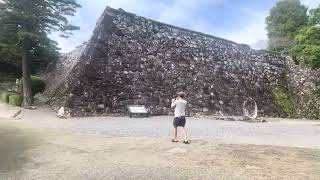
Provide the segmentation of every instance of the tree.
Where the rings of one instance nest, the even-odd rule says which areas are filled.
[[[313,26],[314,25],[320,25],[320,4],[319,7],[315,9],[310,10],[310,12],[309,25]]]
[[[30,106],[33,102],[33,98],[31,90],[31,79],[30,77],[33,58],[42,53],[47,53],[51,51],[54,46],[54,42],[48,38],[48,34],[52,33],[53,31],[57,31],[61,32],[61,36],[66,38],[72,35],[71,31],[79,29],[79,28],[68,23],[67,16],[73,16],[75,13],[77,8],[82,7],[74,0],[2,0],[5,2],[0,5],[1,10],[0,13],[0,37],[1,46],[7,48],[12,49],[17,48],[17,52],[22,61],[23,88],[24,106]]]
[[[299,35],[296,36],[295,40],[296,40],[295,44],[291,50],[291,54],[293,58],[297,63],[302,64],[316,68],[320,68],[320,27],[318,26],[312,26],[304,28],[300,31]]]
[[[295,38],[295,43],[291,50],[291,55],[296,62],[298,64],[302,64],[313,67],[314,68],[320,68],[320,5],[318,8],[310,10],[309,13],[310,14],[308,22],[308,26],[300,30],[298,34]]]
[[[269,40],[269,49],[277,51],[287,50],[292,46],[294,42],[294,38],[298,33],[300,29],[307,25],[308,21],[307,8],[301,4],[299,0],[282,0],[277,2],[276,6],[271,9],[270,14],[266,19],[267,28]]]

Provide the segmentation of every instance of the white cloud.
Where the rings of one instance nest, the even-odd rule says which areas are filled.
[[[241,43],[249,44],[252,48],[257,49],[264,49],[266,48],[268,44],[267,43],[268,41],[266,28],[265,19],[268,15],[269,12],[256,12],[252,11],[253,18],[254,17],[255,17],[251,23],[246,25],[243,29],[237,30],[235,31],[222,36],[228,39]],[[318,7],[320,4],[320,0],[304,0],[300,1],[310,9]]]
[[[263,39],[259,40],[252,44],[250,44],[251,48],[258,50],[265,49],[268,47],[268,40],[266,39]]]
[[[317,8],[320,4],[320,0],[301,0],[302,3],[307,6],[307,7],[312,9],[313,8]]]
[[[265,27],[264,18],[258,18],[252,22],[244,27],[243,29],[234,30],[233,32],[228,32],[227,34],[223,35],[225,38],[241,43],[248,44],[252,44],[256,42],[258,40],[267,39]]]
[[[80,31],[75,31],[73,36],[68,39],[63,38],[59,37],[59,34],[57,33],[52,34],[50,37],[58,42],[62,52],[64,53],[72,50],[83,42],[89,40],[95,27],[95,23],[102,13],[106,6],[110,6],[114,8],[122,8],[129,12],[132,12],[142,16],[146,16],[152,18],[157,18],[157,14],[164,10],[166,4],[153,1],[145,0],[92,0],[88,1],[86,0],[77,1],[83,6],[75,16],[70,18],[70,22],[75,25],[80,26]],[[92,22],[86,22],[85,19],[90,19]]]
[[[250,45],[252,48],[257,49],[264,49],[267,47],[266,44],[261,42],[266,42],[267,38],[267,34],[265,20],[268,14],[268,12],[258,12],[251,10],[247,9],[243,10],[246,11],[252,18],[252,20],[241,29],[237,29],[226,34],[221,36],[239,43],[246,44]]]
[[[70,19],[72,23],[81,27],[81,31],[76,31],[74,36],[69,39],[60,38],[56,35],[52,35],[59,43],[60,47],[62,48],[62,52],[67,52],[83,42],[89,39],[93,31],[96,20],[98,19],[107,5],[116,8],[121,8],[129,12],[170,24],[183,27],[202,32],[207,33],[234,41],[239,43],[248,44],[257,49],[261,49],[266,48],[267,36],[265,20],[269,12],[261,12],[250,9],[242,9],[243,12],[247,14],[250,19],[249,23],[243,24],[243,28],[237,29],[223,29],[223,27],[214,27],[211,22],[198,16],[199,7],[208,7],[221,4],[230,0],[172,0],[168,1],[146,0],[78,0],[82,5],[83,7],[78,14]],[[302,3],[311,8],[317,7],[318,4],[320,4],[320,0],[302,0]],[[89,16],[92,22],[87,22],[83,19],[88,19]]]
[[[258,20],[254,23],[239,31],[240,30],[226,32],[225,30],[218,27],[212,27],[211,23],[208,20],[197,17],[198,12],[197,11],[199,7],[204,7],[216,5],[227,2],[229,0],[200,0],[202,1],[194,0],[173,0],[169,2],[160,1],[140,0],[89,0],[91,1],[82,0],[81,3],[83,7],[77,15],[71,18],[71,23],[81,27],[81,31],[76,31],[74,35],[68,39],[61,38],[56,34],[50,36],[58,42],[62,51],[60,52],[68,52],[74,49],[76,46],[89,39],[94,29],[94,23],[92,23],[84,22],[83,18],[80,14],[86,13],[90,18],[94,22],[99,18],[106,6],[110,6],[114,8],[121,8],[129,12],[135,13],[135,14],[153,19],[166,23],[187,28],[198,31],[214,35],[241,43],[245,43],[250,44],[254,43],[256,39],[263,38],[263,32],[258,27],[262,23],[257,24]]]
[[[226,29],[219,27],[215,27],[209,22],[203,19],[199,19],[196,17],[192,17],[195,13],[189,13],[195,10],[191,7],[180,5],[178,6],[174,6],[168,9],[162,15],[159,20],[165,22],[172,24],[178,25],[182,22],[188,22],[187,25],[194,30],[206,33],[223,38],[234,41],[238,43],[247,44],[251,45],[254,49],[262,49],[266,48],[267,33],[265,29],[266,25],[265,23],[265,19],[267,15],[267,12],[258,12],[247,9],[242,9],[251,17],[251,21],[247,24],[244,24],[243,28],[230,30],[231,29]],[[220,3],[218,0],[216,3]]]
[[[204,0],[200,1],[196,0],[174,0],[172,4],[166,7],[164,11],[162,11],[158,19],[159,21],[169,23],[167,24],[179,25],[183,24],[187,26],[194,27],[198,25],[200,19],[197,18],[197,12],[196,12],[199,7],[204,7],[216,5],[226,2],[228,0]]]
[[[163,22],[179,26],[183,26],[190,29],[206,33],[220,37],[240,43],[248,44],[257,49],[262,49],[266,48],[267,37],[267,33],[265,29],[266,25],[265,23],[265,19],[269,12],[260,12],[249,9],[241,9],[252,18],[249,24],[244,24],[242,29],[227,30],[220,27],[213,27],[212,23],[205,19],[197,18],[197,7],[205,7],[216,6],[227,2],[229,0],[204,0],[200,1],[196,0],[174,0],[172,4],[166,7],[164,11],[163,10],[157,20]]]
[[[80,14],[81,10],[80,8],[80,10],[75,16],[70,18],[70,23],[74,25],[80,26],[80,30],[74,31],[73,33],[74,35],[66,39],[67,38],[64,38],[60,37],[58,32],[51,35],[50,34],[50,38],[58,42],[61,49],[62,54],[63,53],[72,51],[75,47],[81,44],[83,43],[81,42],[87,41],[92,33],[93,29],[87,22],[84,22],[84,21]]]
[[[229,0],[200,0],[202,1],[194,0],[173,0],[171,4],[157,4],[154,9],[161,9],[161,11],[158,11],[154,14],[160,14],[156,20],[170,24],[178,26],[183,26],[190,29],[206,33],[224,38],[240,43],[254,45],[253,48],[266,48],[265,43],[260,43],[263,41],[265,42],[267,38],[265,27],[265,17],[267,16],[267,12],[259,12],[253,11],[249,9],[242,9],[253,18],[249,24],[245,25],[243,29],[227,30],[220,27],[213,27],[211,23],[208,20],[199,18],[197,16],[197,11],[199,7],[205,7],[216,6],[227,2]],[[140,15],[149,15],[150,18],[150,12],[145,12],[144,13],[145,9],[149,9],[151,5],[149,0],[134,0],[129,2],[133,2],[128,4],[126,0],[111,0],[109,5],[116,8],[120,8],[121,7],[129,11],[134,12]],[[148,6],[149,7],[144,6],[146,1],[149,2]],[[139,3],[140,5],[138,9],[136,7]],[[257,41],[260,42],[258,47]],[[156,16],[153,16],[154,19]]]

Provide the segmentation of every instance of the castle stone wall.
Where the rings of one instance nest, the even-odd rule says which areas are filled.
[[[126,114],[126,106],[132,104],[145,104],[154,115],[165,115],[171,113],[170,102],[177,92],[183,91],[187,94],[188,108],[188,113],[192,115],[199,114],[242,115],[242,105],[248,98],[252,98],[257,102],[259,115],[277,116],[283,112],[273,103],[272,90],[278,83],[286,83],[286,68],[284,58],[264,51],[256,51],[251,49],[246,45],[238,44],[227,40],[157,22],[122,11],[113,9],[108,7],[103,14],[97,24],[94,34],[74,67],[67,77],[67,94],[63,100],[64,106],[70,109],[72,116],[86,116],[108,114]]]

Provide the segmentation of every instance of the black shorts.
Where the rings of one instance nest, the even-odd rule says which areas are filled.
[[[180,126],[181,127],[185,127],[186,121],[186,120],[185,116],[180,116],[182,117],[175,117],[173,123],[174,128],[176,128]]]

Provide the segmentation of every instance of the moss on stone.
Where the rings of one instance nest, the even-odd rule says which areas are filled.
[[[21,106],[23,101],[23,97],[20,95],[10,95],[9,98],[9,104],[15,106]]]
[[[274,88],[272,92],[273,96],[273,99],[276,105],[278,105],[282,110],[284,112],[290,117],[292,117],[294,114],[294,107],[292,99],[289,94],[288,90],[284,87],[282,86],[278,86]]]

